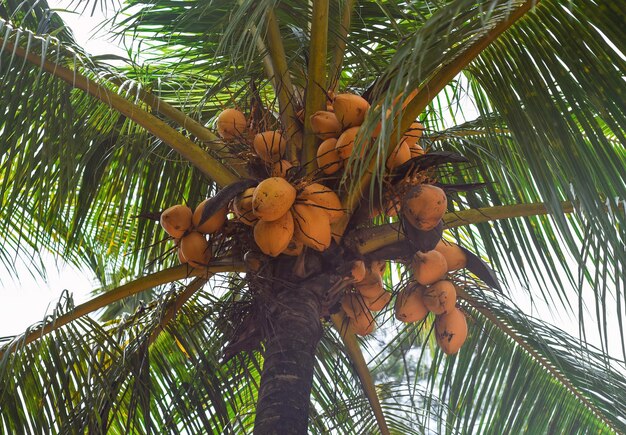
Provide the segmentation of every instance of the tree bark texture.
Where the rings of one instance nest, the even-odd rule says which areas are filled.
[[[305,285],[281,291],[272,303],[270,329],[266,335],[265,356],[257,405],[254,435],[271,435],[307,434],[309,403],[313,377],[316,348],[322,335],[322,326],[320,320],[320,305],[319,298],[309,285]]]

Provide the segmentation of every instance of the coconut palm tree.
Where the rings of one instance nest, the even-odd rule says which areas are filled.
[[[15,255],[31,260],[46,250],[95,273],[102,285],[91,300],[78,306],[65,296],[51,316],[19,336],[2,338],[0,361],[0,433],[306,433],[551,433],[626,432],[625,319],[626,83],[626,12],[620,3],[585,0],[424,0],[414,1],[134,0],[117,4],[95,0],[72,4],[84,14],[102,6],[115,9],[114,29],[132,43],[128,59],[88,55],[75,42],[71,32],[44,0],[0,1],[0,226],[2,262],[11,269]],[[322,253],[308,247],[298,256],[259,254],[250,228],[233,219],[210,239],[213,258],[195,267],[178,263],[173,240],[157,225],[161,211],[177,203],[195,204],[212,197],[204,218],[265,177],[247,137],[225,140],[215,134],[214,119],[227,107],[243,111],[252,132],[281,129],[288,139],[286,154],[296,168],[287,174],[293,184],[318,180],[339,193],[345,213],[333,226],[333,241]],[[372,213],[408,173],[447,188],[444,237],[467,248],[469,267],[449,275],[470,331],[459,353],[449,356],[436,346],[434,316],[406,325],[394,319],[392,303],[374,316],[380,330],[362,339],[339,302],[352,285],[351,270],[356,261],[389,261],[383,283],[394,296],[411,280],[410,258],[429,238],[410,229],[402,211],[400,218]],[[323,176],[315,162],[318,145],[309,116],[345,91],[363,96],[372,105],[340,176]],[[385,167],[399,140],[417,119],[425,126],[421,144],[428,152],[391,171]],[[548,310],[575,317],[580,324],[578,338],[548,323]],[[517,305],[525,298],[531,302],[525,310]],[[377,141],[368,140],[380,125]]]

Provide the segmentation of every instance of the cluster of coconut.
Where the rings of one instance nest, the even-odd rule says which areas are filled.
[[[296,256],[300,254],[304,246],[323,252],[330,246],[332,237],[331,224],[340,219],[344,214],[339,197],[332,189],[318,183],[311,183],[300,186],[294,186],[283,177],[270,177],[260,182],[256,187],[247,189],[235,198],[232,205],[233,212],[239,221],[254,228],[254,240],[264,254],[275,257],[281,254]]]
[[[368,268],[363,261],[358,260],[353,263],[351,277],[353,284],[353,291],[345,294],[341,302],[342,307],[349,319],[350,323],[357,334],[364,336],[373,332],[375,328],[375,322],[371,311],[380,311],[388,305],[391,298],[391,294],[385,290],[382,277],[386,267],[386,262],[382,261],[374,261]]]
[[[370,108],[370,104],[362,97],[354,94],[344,93],[332,97],[332,104],[327,105],[327,110],[315,112],[310,118],[312,129],[316,136],[323,140],[317,151],[317,165],[327,175],[333,174],[340,170],[345,162],[352,154],[356,138]],[[425,153],[418,143],[423,131],[423,126],[418,122],[414,122],[401,139],[386,163],[387,169],[392,169],[403,164],[412,158]],[[374,140],[380,133],[380,123],[371,136]]]
[[[252,136],[247,128],[247,123],[245,115],[241,111],[234,109],[226,109],[220,113],[217,119],[216,125],[218,133],[223,139],[230,140],[239,140],[246,143],[251,135],[253,152],[271,167],[271,175],[275,177],[286,177],[287,171],[293,166],[289,161],[284,159],[287,144],[286,140],[280,130],[273,130],[261,132]]]
[[[207,238],[208,235],[215,233],[223,227],[226,220],[227,210],[225,207],[203,222],[201,223],[204,207],[209,200],[207,199],[197,206],[194,212],[187,205],[175,205],[163,211],[160,216],[160,222],[163,228],[176,242],[178,257],[181,263],[187,263],[193,267],[205,267],[212,256],[211,248]]]
[[[397,319],[407,323],[421,321],[431,312],[436,315],[435,328],[437,342],[446,354],[455,354],[467,338],[467,326],[464,315],[456,306],[457,296],[454,284],[450,281],[445,279],[448,272],[454,271],[465,267],[467,261],[465,253],[455,244],[441,240],[433,251],[415,254],[411,266],[413,274],[413,279],[397,296],[395,304],[395,315]]]

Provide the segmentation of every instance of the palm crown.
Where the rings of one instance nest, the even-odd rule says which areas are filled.
[[[0,428],[9,433],[90,431],[194,433],[267,432],[298,428],[285,410],[304,409],[304,422],[313,433],[531,432],[626,432],[623,328],[624,302],[626,163],[625,142],[626,110],[624,12],[615,2],[596,3],[584,0],[397,1],[128,1],[117,7],[116,30],[137,42],[145,62],[105,63],[109,59],[86,55],[44,1],[0,1],[0,102],[0,174],[2,257],[8,266],[12,253],[50,250],[95,273],[103,287],[91,301],[75,307],[70,298],[60,302],[55,316],[18,337],[6,337],[0,352]],[[369,135],[381,123],[381,137],[371,149],[362,140],[335,186],[348,213],[335,229],[338,244],[347,243],[367,260],[384,258],[405,234],[396,218],[354,219],[388,188],[387,160],[399,138],[417,118],[424,124],[423,147],[466,157],[467,163],[440,166],[438,182],[461,187],[447,196],[446,237],[479,254],[499,272],[501,290],[486,267],[454,274],[460,305],[469,322],[468,339],[457,356],[446,356],[434,346],[433,319],[400,325],[387,308],[377,314],[377,340],[357,338],[339,313],[320,323],[320,306],[295,291],[279,299],[304,320],[284,320],[292,311],[277,309],[272,289],[294,284],[291,275],[255,273],[243,259],[246,243],[232,234],[218,236],[208,268],[178,265],[171,244],[153,219],[159,211],[181,202],[194,205],[256,175],[245,163],[248,147],[230,148],[210,128],[217,115],[229,106],[243,110],[260,130],[279,124],[289,135],[288,156],[304,165],[300,177],[314,177],[316,146],[308,115],[325,108],[328,93],[349,91],[366,97],[373,107],[361,128]],[[538,304],[579,315],[589,306],[600,337],[598,347],[574,337],[517,307],[510,295],[523,286]],[[303,331],[301,365],[310,367],[301,397],[289,400],[274,361],[286,323],[294,322],[294,331]],[[394,261],[383,277],[393,295],[410,280],[406,265]],[[337,277],[323,270],[319,279],[308,274],[296,287],[335,286]],[[288,264],[282,257],[266,261],[277,270]],[[100,320],[84,316],[104,307]],[[304,109],[304,124],[297,122],[297,110]],[[477,116],[465,115],[470,100]],[[84,9],[106,5],[92,0]]]

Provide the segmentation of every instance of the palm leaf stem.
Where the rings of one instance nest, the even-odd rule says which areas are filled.
[[[447,132],[438,134],[434,134],[429,136],[424,136],[423,139],[426,143],[430,142],[446,140],[452,138],[483,136],[487,135],[488,132],[485,130],[471,129],[463,129],[461,130],[451,130]],[[511,134],[511,131],[507,129],[497,128],[492,128],[488,131],[493,134],[503,135],[507,135]]]
[[[202,288],[213,274],[209,272],[197,277],[190,283],[186,287],[184,291],[179,294],[165,312],[159,322],[159,324],[153,331],[148,341],[148,345],[152,344],[158,337],[160,333],[164,330],[167,325],[176,315],[182,307],[198,290]]]
[[[386,435],[390,434],[382,409],[373,379],[351,325],[345,321],[346,317],[341,313],[332,314],[331,319],[336,329],[339,333],[345,346],[348,355],[356,371],[359,378],[365,394],[371,406],[379,427],[381,434]]]
[[[140,89],[139,92],[139,98],[151,108],[177,124],[184,129],[188,131],[204,144],[208,148],[228,163],[232,169],[236,170],[238,176],[245,177],[248,175],[246,168],[245,162],[231,154],[224,154],[224,145],[220,138],[207,128],[200,123],[172,105],[150,92]],[[121,85],[121,81],[115,80],[111,80],[114,84]]]
[[[224,272],[243,271],[243,265],[229,260],[221,262],[217,261],[212,265],[204,269],[191,269],[186,265],[181,265],[144,276],[100,295],[76,307],[71,311],[55,318],[51,321],[47,322],[9,343],[4,350],[0,351],[0,360],[6,352],[14,352],[18,347],[26,345],[63,326],[85,315],[102,308],[112,303],[146,290],[171,282],[193,276],[198,275],[204,278],[209,274]]]
[[[328,32],[329,4],[328,0],[313,0],[309,56],[306,95],[304,126],[303,148],[301,160],[308,163],[307,168],[307,173],[312,173],[316,168],[316,152],[319,140],[313,132],[310,118],[317,110],[326,110],[326,94],[325,90],[326,78],[326,68]]]
[[[540,0],[527,0],[507,17],[508,18],[499,23],[469,46],[469,48],[456,58],[445,65],[419,88],[415,96],[408,102],[403,105],[404,109],[400,123],[400,132],[406,132],[414,121],[426,108],[435,97],[464,69],[485,50],[488,46],[526,14],[532,8],[539,3]],[[397,132],[393,132],[390,137],[394,137]],[[387,153],[390,154],[391,150]]]
[[[384,162],[390,156],[396,143],[390,139],[401,136],[397,133],[407,131],[418,116],[445,87],[451,81],[492,43],[498,37],[525,15],[540,0],[528,0],[510,14],[508,18],[497,24],[489,31],[477,39],[460,55],[443,66],[415,91],[410,93],[415,96],[403,103],[403,111],[400,121],[388,136],[385,142],[386,146]],[[342,206],[350,212],[354,210],[364,196],[372,177],[376,172],[377,159],[373,158],[369,165],[368,170],[364,172],[360,179],[349,192]],[[347,213],[337,224],[336,230],[342,235],[349,221],[350,213]]]
[[[297,156],[302,147],[302,138],[300,128],[298,125],[294,103],[294,89],[292,84],[286,56],[277,18],[273,10],[271,8],[267,13],[267,28],[266,43],[270,57],[272,61],[277,89],[276,88],[280,110],[282,124],[285,128],[285,132],[288,143],[287,158],[294,163],[298,163]]]
[[[458,296],[464,300],[498,328],[525,351],[559,382],[573,395],[579,400],[594,414],[616,433],[620,432],[611,421],[604,416],[601,410],[596,407],[593,403],[572,384],[567,377],[563,374],[531,346],[510,327],[500,319],[485,306],[475,300],[461,287],[455,285]]]
[[[511,218],[547,215],[550,211],[544,203],[532,203],[530,204],[521,204],[489,207],[465,210],[446,213],[443,218],[445,229]],[[354,238],[356,248],[360,254],[370,253],[388,245],[404,239],[399,223],[390,223],[357,231],[350,236]],[[565,201],[561,203],[562,213],[572,213],[575,207],[570,201]],[[619,209],[624,207],[620,204]]]
[[[328,78],[329,81],[328,86],[329,91],[335,92],[338,89],[345,52],[348,34],[350,29],[352,12],[355,4],[355,0],[345,0],[343,9],[342,10],[341,20],[336,42],[332,57]]]
[[[17,56],[25,60],[58,78],[73,87],[82,90],[133,121],[154,135],[180,154],[203,173],[221,186],[227,186],[239,178],[220,162],[211,156],[199,146],[188,138],[180,133],[163,121],[112,91],[75,71],[49,61],[34,53],[25,50],[0,37],[0,45],[11,51]]]

